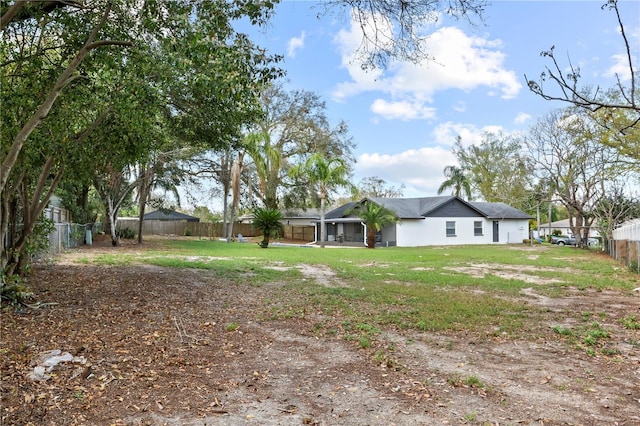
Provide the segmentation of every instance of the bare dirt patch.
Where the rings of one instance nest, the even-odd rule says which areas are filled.
[[[273,320],[265,319],[265,300],[272,299],[277,288],[230,282],[212,271],[141,266],[101,267],[74,264],[74,256],[99,251],[145,250],[146,245],[78,250],[65,257],[64,263],[37,266],[28,283],[40,302],[58,303],[22,313],[7,309],[2,312],[1,370],[2,425],[245,425],[402,425],[481,424],[504,425],[640,425],[640,331],[623,328],[619,319],[640,313],[640,293],[576,291],[563,299],[539,298],[532,287],[521,298],[532,306],[549,308],[529,337],[505,336],[498,330],[487,330],[487,334],[410,332],[392,329],[383,330],[371,347],[364,349],[341,334],[319,334],[314,327],[319,320],[332,321],[310,305],[305,313],[292,318]],[[551,331],[552,326],[565,323],[576,312],[593,312],[611,335],[607,342],[612,356],[591,356]],[[61,362],[51,369],[49,380],[35,381],[27,378],[40,354],[57,348],[87,363]],[[299,265],[306,279],[316,279],[320,285],[341,285],[334,274]]]
[[[482,278],[488,275],[494,275],[506,279],[514,279],[533,284],[558,283],[564,282],[558,279],[545,277],[544,279],[534,274],[539,271],[562,272],[571,272],[570,268],[539,268],[528,265],[512,265],[490,264],[469,264],[471,265],[456,267],[445,267],[444,269],[467,274],[476,278]]]

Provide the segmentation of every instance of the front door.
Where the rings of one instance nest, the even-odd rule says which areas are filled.
[[[493,221],[493,242],[499,242],[499,221]]]

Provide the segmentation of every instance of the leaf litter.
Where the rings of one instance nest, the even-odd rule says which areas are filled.
[[[620,327],[620,318],[638,313],[639,295],[614,292],[577,292],[564,299],[534,298],[535,289],[527,288],[522,300],[535,305],[554,304],[531,336],[506,336],[492,329],[481,335],[462,332],[432,333],[393,329],[384,329],[368,349],[340,334],[318,333],[314,327],[320,318],[340,328],[341,317],[331,318],[309,306],[307,314],[272,320],[264,319],[265,303],[278,288],[229,282],[210,271],[131,266],[105,267],[74,264],[73,256],[87,256],[92,250],[79,250],[68,255],[62,263],[36,266],[28,284],[41,301],[58,303],[30,311],[2,311],[1,370],[2,424],[33,425],[200,425],[212,424],[313,425],[517,424],[544,425],[640,424],[640,332]],[[577,312],[603,312],[599,319],[611,332],[612,356],[590,355],[560,339],[550,329],[562,316]],[[56,356],[71,357],[83,362],[58,362],[41,382],[28,379],[40,355],[55,348]],[[335,274],[300,265],[301,272],[321,285],[343,285]],[[142,250],[137,246],[104,250]],[[225,326],[232,323],[239,325],[231,331]]]

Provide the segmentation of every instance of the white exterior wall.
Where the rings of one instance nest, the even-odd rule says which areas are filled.
[[[405,220],[397,224],[397,246],[402,247],[410,247],[440,245],[460,245],[483,244],[493,244],[493,220],[479,217],[459,217],[455,218],[427,218],[423,220]],[[509,220],[499,221],[499,242],[494,244],[521,243],[528,237],[528,220]],[[446,237],[446,221],[454,221],[456,225],[456,237]],[[483,221],[483,236],[474,236],[474,221]]]
[[[500,243],[522,243],[524,239],[529,239],[529,221],[525,219],[523,220],[510,220],[500,221],[499,225],[500,237]]]

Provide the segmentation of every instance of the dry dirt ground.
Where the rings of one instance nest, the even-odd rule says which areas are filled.
[[[568,297],[551,299],[538,295],[532,287],[521,298],[535,307],[546,307],[546,315],[530,338],[485,334],[410,332],[392,329],[384,330],[370,348],[362,349],[357,341],[348,341],[340,330],[340,318],[326,318],[312,308],[290,319],[271,320],[264,315],[265,301],[279,295],[280,283],[258,286],[230,282],[210,271],[139,266],[100,267],[74,263],[74,256],[107,251],[145,250],[145,246],[102,247],[98,245],[73,251],[52,264],[38,265],[28,282],[40,303],[52,303],[35,310],[3,310],[1,320],[1,425],[450,425],[467,424],[496,425],[640,425],[640,331],[622,327],[620,319],[631,314],[640,317],[640,292],[576,291]],[[553,325],[567,323],[577,311],[599,313],[598,320],[610,333],[608,355],[590,355],[550,330]],[[343,285],[331,274],[319,275],[308,265],[300,269],[321,285]],[[56,350],[71,359],[52,366],[43,365],[47,351]],[[314,327],[320,321],[335,322],[336,334],[322,334]]]

